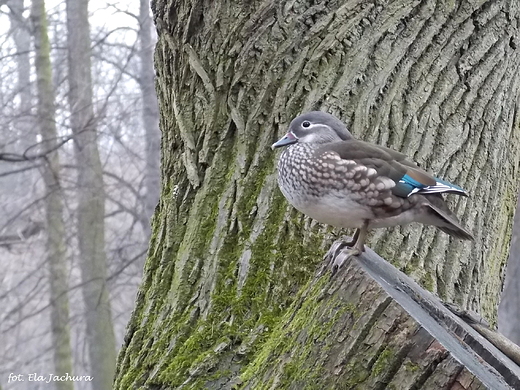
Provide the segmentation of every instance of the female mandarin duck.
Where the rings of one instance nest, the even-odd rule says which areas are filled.
[[[363,250],[368,229],[388,227],[416,222],[435,226],[450,235],[460,239],[473,240],[472,234],[462,227],[454,213],[450,211],[441,194],[450,193],[465,196],[469,195],[462,188],[432,176],[421,169],[403,154],[388,148],[356,140],[338,118],[324,112],[314,111],[299,116],[291,122],[287,134],[274,144],[272,148],[286,147],[278,160],[278,181],[280,189],[286,198],[295,208],[319,222],[342,228],[357,228],[353,240],[346,244],[352,248],[350,255],[359,255]]]

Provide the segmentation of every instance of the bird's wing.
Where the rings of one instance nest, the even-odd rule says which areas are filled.
[[[359,165],[374,169],[377,173],[377,177],[385,177],[391,179],[395,184],[391,190],[394,195],[402,198],[406,198],[414,194],[454,193],[459,195],[468,196],[467,192],[455,185],[435,177],[429,174],[407,159],[406,155],[388,148],[375,145],[363,141],[353,140],[324,145],[323,150],[334,152],[343,160],[352,161]]]

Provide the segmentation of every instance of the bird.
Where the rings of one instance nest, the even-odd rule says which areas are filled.
[[[416,222],[435,226],[453,237],[464,240],[474,240],[473,235],[461,225],[456,215],[450,210],[441,194],[469,195],[461,187],[431,175],[409,160],[405,154],[386,147],[355,139],[342,121],[330,114],[322,111],[312,111],[303,114],[292,120],[285,135],[272,145],[272,149],[284,148],[277,162],[279,188],[289,203],[302,213],[322,223],[341,228],[356,228],[353,240],[344,244],[350,248],[349,256],[357,256],[364,251],[367,234],[370,229],[384,228]]]

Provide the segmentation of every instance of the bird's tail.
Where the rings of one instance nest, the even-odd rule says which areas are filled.
[[[464,240],[474,240],[473,235],[466,229],[462,226],[453,212],[449,210],[441,195],[432,195],[425,197],[428,201],[427,205],[430,209],[436,221],[432,224],[436,226],[444,232],[454,237]]]

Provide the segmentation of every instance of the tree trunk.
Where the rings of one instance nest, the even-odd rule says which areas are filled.
[[[283,325],[276,328],[254,361],[236,382],[246,389],[286,388],[291,389],[327,389],[360,388],[373,390],[394,389],[402,390],[423,389],[437,390],[442,389],[518,389],[520,385],[519,368],[469,325],[451,312],[433,295],[420,287],[411,279],[368,249],[362,256],[349,258],[334,278],[315,278],[304,290],[283,321]],[[492,337],[497,335],[488,329]]]
[[[16,127],[20,135],[20,139],[25,142],[19,145],[26,148],[33,145],[36,140],[36,133],[33,131],[34,127],[34,122],[31,113],[33,106],[33,95],[31,89],[32,84],[31,79],[31,64],[30,60],[31,46],[31,35],[28,26],[27,20],[24,16],[24,0],[8,0],[6,3],[10,10],[10,19],[12,27],[11,30],[17,53],[15,57],[17,64],[18,81],[17,85],[19,101],[19,109],[20,115],[17,121]]]
[[[90,58],[91,51],[88,18],[88,1],[80,0],[67,0],[68,59],[69,69],[69,101],[71,113],[70,120],[74,137],[75,153],[78,169],[78,185],[77,230],[79,246],[81,275],[83,283],[82,290],[86,308],[86,326],[90,365],[93,378],[92,384],[93,389],[111,389],[115,366],[115,339],[112,322],[109,295],[106,280],[106,264],[104,220],[105,212],[105,201],[102,168],[97,143],[97,133],[92,101],[91,63]]]
[[[60,165],[58,151],[58,137],[55,118],[55,101],[50,58],[50,47],[47,30],[47,24],[44,0],[33,0],[31,14],[34,28],[35,48],[35,63],[37,79],[38,103],[38,120],[44,151],[50,151],[45,158],[45,163],[42,168],[42,172],[46,193],[44,200],[46,213],[47,243],[47,262],[49,266],[49,274],[51,309],[51,329],[53,344],[55,374],[61,376],[73,374],[72,352],[70,342],[68,287],[66,256],[65,229],[63,215],[62,193],[60,182]],[[74,385],[72,381],[58,381],[55,385],[57,390],[74,390]]]
[[[285,357],[265,361],[265,355],[302,304],[313,310],[314,300],[295,303],[296,292],[312,297],[309,281],[331,239],[325,230],[288,206],[277,188],[272,143],[284,133],[291,119],[305,110],[320,109],[336,114],[347,123],[355,136],[405,152],[426,168],[470,191],[472,198],[450,197],[450,205],[475,235],[475,242],[459,242],[432,228],[417,225],[376,231],[368,242],[377,252],[441,298],[475,310],[495,321],[517,192],[520,139],[516,107],[519,83],[518,16],[517,2],[504,0],[435,2],[429,1],[370,3],[363,1],[253,1],[242,3],[223,1],[154,1],[152,7],[159,35],[156,53],[157,84],[162,130],[162,194],[154,224],[144,279],[119,360],[115,388],[228,388],[245,371],[247,381],[256,380],[256,389],[269,388],[269,376],[260,375],[269,367],[303,373],[303,381],[333,368],[309,360],[282,367]],[[289,325],[291,329],[309,333],[321,323],[312,320]],[[324,329],[319,337],[332,346],[334,333]],[[385,350],[387,339],[373,354],[375,360]],[[323,389],[310,380],[299,385]],[[349,387],[347,378],[337,388]],[[385,314],[378,310],[374,321]],[[281,383],[270,388],[286,388]],[[332,305],[330,311],[342,309]]]
[[[140,12],[139,16],[140,26],[139,34],[140,46],[140,62],[141,66],[139,82],[141,90],[143,105],[142,118],[145,134],[146,145],[145,150],[146,167],[144,180],[145,182],[144,211],[147,218],[146,225],[142,227],[149,237],[150,234],[149,219],[152,215],[158,202],[160,189],[160,141],[159,116],[156,96],[154,86],[153,49],[154,44],[152,36],[152,19],[150,13],[150,4],[149,0],[140,0]]]
[[[34,116],[32,111],[34,106],[31,76],[31,33],[28,21],[24,14],[25,9],[23,0],[9,0],[5,2],[9,9],[9,16],[11,24],[11,33],[16,49],[16,54],[13,59],[16,61],[17,81],[18,114],[13,123],[14,134],[17,134],[16,149],[23,153],[30,148],[36,143],[36,136]],[[31,170],[29,170],[6,179],[14,182],[10,186],[10,191],[16,191],[16,195],[23,199],[27,194],[26,183],[36,181],[35,173]]]

